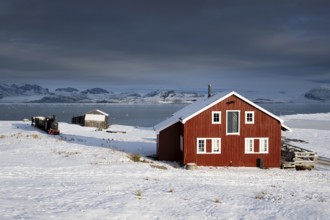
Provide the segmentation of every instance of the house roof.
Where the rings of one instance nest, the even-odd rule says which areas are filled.
[[[184,124],[190,119],[207,109],[213,106],[227,98],[233,95],[241,99],[247,103],[258,109],[263,112],[280,122],[282,127],[282,130],[286,130],[291,131],[291,129],[283,124],[283,120],[256,104],[235,92],[236,91],[233,91],[229,93],[219,93],[215,95],[208,98],[205,98],[187,106],[180,110],[176,112],[169,118],[165,120],[154,126],[154,131],[158,132],[174,124],[179,121]]]
[[[89,112],[85,113],[88,114],[93,114],[94,111],[95,113],[95,111],[103,115],[108,116],[110,116],[108,114],[98,109],[94,109],[96,110],[93,110]]]
[[[101,122],[106,120],[106,116],[105,115],[91,114],[86,114],[85,117],[85,121],[99,121]]]

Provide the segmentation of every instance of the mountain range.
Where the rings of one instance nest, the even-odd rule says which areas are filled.
[[[304,94],[305,98],[321,101],[326,102],[326,101],[330,101],[330,87],[328,86],[318,86],[320,87],[313,88]]]
[[[79,89],[70,87],[62,88],[57,88],[54,92],[50,92],[48,88],[44,88],[38,85],[32,84],[16,85],[18,84],[0,84],[0,102],[4,103],[6,102],[11,103],[16,102],[53,103],[191,103],[207,96],[207,92],[176,91],[174,90],[156,90],[145,93],[139,92],[125,92],[117,93],[100,88],[93,88],[80,91]],[[330,101],[330,87],[326,86],[322,86],[313,88],[305,93],[302,97],[305,99],[320,101],[325,102]],[[245,91],[243,94],[257,103],[274,102],[286,102],[291,101],[284,92],[280,92],[281,97],[272,98],[259,96],[252,91]]]
[[[64,88],[57,88],[54,92],[50,92],[49,89],[36,85],[27,84],[23,85],[11,84],[0,84],[0,102],[23,102],[46,103],[147,103],[190,103],[195,101],[200,98],[205,97],[206,94],[197,92],[189,92],[169,90],[161,91],[162,90],[157,90],[146,93],[132,92],[125,92],[117,93],[100,88],[93,88],[80,91],[78,89],[70,87]]]

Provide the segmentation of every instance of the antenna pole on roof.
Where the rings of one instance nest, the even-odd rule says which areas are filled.
[[[208,84],[208,98],[212,96],[211,91],[211,84]]]

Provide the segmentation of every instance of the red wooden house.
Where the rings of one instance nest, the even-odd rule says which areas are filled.
[[[256,166],[258,161],[262,161],[264,167],[280,167],[281,163],[281,131],[291,130],[284,125],[281,119],[235,92],[227,94],[218,94],[192,104],[173,114],[173,116],[158,124],[154,128],[157,133],[157,153],[160,160],[175,161],[181,161],[183,164],[194,163],[201,166]]]

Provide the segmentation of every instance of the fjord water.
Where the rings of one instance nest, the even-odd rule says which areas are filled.
[[[21,120],[25,118],[29,119],[33,116],[47,116],[56,115],[59,121],[71,123],[72,117],[82,115],[94,109],[99,109],[109,114],[109,124],[116,124],[147,127],[151,127],[171,116],[175,112],[186,106],[186,104],[88,104],[78,104],[74,103],[70,104],[58,103],[30,103],[14,104],[0,104],[0,120]],[[323,113],[330,112],[330,103],[314,102],[316,103],[263,103],[257,104],[270,112],[278,116],[283,115],[314,113]]]
[[[29,104],[0,104],[0,120],[16,120],[29,119],[33,116],[49,116],[56,115],[58,121],[71,123],[71,117],[83,115],[91,110],[98,109],[109,114],[109,124],[116,124],[149,127],[154,126],[154,125],[171,116],[172,114],[186,105],[180,104],[88,104],[81,104],[37,103]]]

